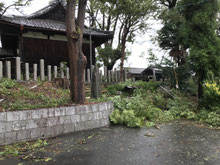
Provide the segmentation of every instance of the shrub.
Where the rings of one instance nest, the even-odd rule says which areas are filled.
[[[128,81],[121,83],[113,85],[108,86],[107,89],[109,95],[116,95],[117,93],[117,91],[122,91],[125,87],[126,86],[130,86],[135,87],[139,89],[144,89],[146,92],[146,90],[155,91],[159,86],[159,82],[147,82],[141,81],[131,82],[129,79]]]
[[[0,89],[10,89],[16,87],[20,86],[19,85],[15,80],[6,79],[2,79],[1,81],[0,79]]]
[[[203,99],[201,101],[202,106],[206,108],[208,110],[212,111],[216,109],[219,109],[220,107],[220,84],[215,81],[207,81],[204,86],[204,90]]]
[[[205,122],[211,125],[216,127],[219,126],[220,126],[220,115],[215,112],[210,112],[209,114],[208,112],[207,119],[206,117]]]
[[[110,115],[110,120],[115,124],[120,124],[127,125],[129,127],[141,127],[143,126],[144,118],[137,117],[135,116],[135,112],[132,110],[125,110],[121,112],[122,111],[116,110]]]

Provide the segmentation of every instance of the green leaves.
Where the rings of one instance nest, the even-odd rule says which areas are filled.
[[[112,46],[108,45],[103,48],[101,47],[97,48],[98,52],[98,56],[97,58],[98,62],[103,62],[104,66],[108,67],[108,70],[112,70],[113,67],[117,60],[121,58],[121,53],[120,48],[113,49]]]

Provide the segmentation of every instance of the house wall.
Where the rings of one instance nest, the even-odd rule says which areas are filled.
[[[8,144],[23,141],[33,140],[39,138],[55,137],[55,136],[71,132],[79,131],[108,126],[109,124],[109,116],[113,109],[113,104],[110,102],[103,103],[87,105],[75,106],[55,108],[43,109],[23,111],[7,112],[0,112],[0,145]]]

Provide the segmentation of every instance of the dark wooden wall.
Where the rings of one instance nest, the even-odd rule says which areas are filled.
[[[23,39],[23,61],[25,62],[29,62],[30,64],[39,63],[40,58],[41,59],[44,59],[46,65],[50,65],[55,66],[53,65],[59,66],[60,62],[67,62],[68,64],[69,59],[68,54],[67,43],[64,41],[59,41],[42,39],[24,38]],[[89,61],[90,49],[89,44],[83,44],[83,53],[86,55],[87,59],[88,62],[87,67],[89,66]],[[94,65],[95,55],[95,49],[93,46],[93,63]]]

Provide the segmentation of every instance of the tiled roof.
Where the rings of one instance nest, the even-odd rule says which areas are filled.
[[[52,1],[51,1],[49,5],[35,12],[28,16],[26,17],[29,18],[35,18],[49,12],[55,8],[58,4],[61,4],[65,9],[66,7],[66,2],[63,1],[65,0],[54,0]]]
[[[124,68],[129,72],[127,73],[136,74],[140,74],[147,68],[131,68],[127,67],[129,68],[126,67]]]
[[[11,23],[17,25],[23,25],[25,29],[25,27],[34,28],[42,30],[56,31],[61,32],[65,32],[66,30],[66,26],[64,22],[60,22],[56,21],[41,19],[31,19],[23,17],[2,17],[0,20],[1,22],[1,20],[5,22]],[[108,37],[113,35],[113,32],[107,31],[103,31],[96,29],[92,29],[91,32],[92,35],[95,36],[99,36]],[[85,35],[89,35],[90,33],[90,29],[86,28],[84,28],[84,33]]]

